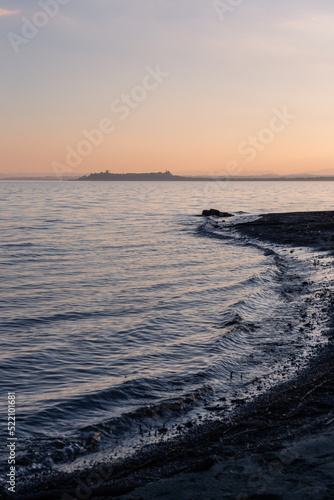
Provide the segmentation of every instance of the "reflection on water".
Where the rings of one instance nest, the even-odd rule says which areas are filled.
[[[215,398],[224,397],[227,403],[241,391],[251,394],[254,378],[270,373],[275,381],[275,363],[288,363],[294,343],[299,343],[305,350],[317,334],[313,328],[301,340],[297,312],[301,306],[301,291],[285,297],[282,291],[287,283],[298,285],[311,273],[302,255],[293,259],[287,254],[279,259],[273,254],[237,238],[232,229],[220,229],[195,216],[205,208],[213,207],[234,213],[237,218],[263,212],[332,209],[334,183],[316,182],[138,183],[43,183],[0,183],[2,288],[1,309],[1,388],[3,393],[15,389],[19,401],[20,435],[25,438],[42,436],[51,437],[66,431],[71,443],[75,435],[84,451],[93,426],[106,429],[119,439],[131,428],[130,421],[161,413],[166,404],[171,404],[175,411],[188,411],[198,404],[202,408]],[[313,291],[304,289],[303,301]]]

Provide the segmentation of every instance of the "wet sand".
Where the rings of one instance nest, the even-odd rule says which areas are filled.
[[[130,458],[118,462],[106,463],[103,470],[97,465],[84,472],[68,474],[43,473],[21,485],[20,495],[13,497],[21,499],[107,499],[119,497],[123,500],[179,499],[195,500],[220,499],[313,499],[332,499],[334,490],[334,378],[333,315],[334,295],[327,289],[323,296],[323,315],[327,316],[331,327],[329,342],[318,350],[309,363],[293,380],[281,384],[270,391],[239,407],[230,418],[194,425],[181,430],[179,436],[168,441],[145,447]],[[305,212],[265,215],[250,223],[239,224],[235,227],[242,235],[276,244],[284,244],[297,247],[306,246],[332,253],[334,249],[334,212]]]
[[[288,213],[268,214],[261,216],[256,220],[252,222],[237,225],[236,227],[242,234],[265,241],[273,243],[290,245],[297,247],[305,246],[320,250],[325,250],[334,251],[334,211],[325,211],[323,212],[296,212]]]

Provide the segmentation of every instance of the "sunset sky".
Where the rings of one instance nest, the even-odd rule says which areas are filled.
[[[1,174],[28,175],[75,175],[108,169],[112,172],[131,172],[169,170],[176,174],[273,173],[304,173],[334,168],[334,91],[334,4],[332,0],[240,0],[88,0],[0,0],[1,60]]]

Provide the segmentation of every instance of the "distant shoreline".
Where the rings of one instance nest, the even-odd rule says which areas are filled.
[[[273,182],[284,181],[288,182],[293,181],[334,181],[334,177],[326,178],[281,178],[277,179],[275,178],[271,179],[259,178],[237,178],[227,177],[225,178],[191,178],[183,179],[163,180],[155,179],[157,180],[149,179],[151,180],[137,179],[119,179],[115,180],[111,179],[107,180],[90,179],[89,182],[243,182],[241,181],[248,182]]]
[[[109,174],[109,177],[104,178],[98,176],[101,174],[91,174],[88,176],[83,176],[79,178],[66,177],[62,178],[52,177],[12,177],[0,178],[0,182],[79,182],[77,181],[86,182],[246,182],[273,182],[308,181],[334,181],[334,176],[276,176],[271,177],[269,176],[233,176],[211,177],[189,176],[180,176],[174,175],[170,178],[156,177],[149,177],[151,174]]]
[[[92,173],[88,175],[81,176],[77,181],[111,182],[120,181],[122,182],[127,181],[146,181],[175,182],[179,181],[186,182],[192,181],[201,182],[216,182],[239,181],[307,181],[314,180],[327,181],[331,180],[334,181],[334,176],[314,176],[310,175],[300,176],[293,175],[289,176],[272,176],[268,175],[262,176],[232,176],[228,175],[222,176],[184,176],[174,175],[167,171],[163,173],[162,172],[140,173],[127,173],[121,174],[111,173],[107,170],[104,172],[96,173]]]

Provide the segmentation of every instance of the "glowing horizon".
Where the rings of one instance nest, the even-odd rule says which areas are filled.
[[[285,0],[278,5],[259,0],[252,3],[241,1],[237,7],[227,1],[185,0],[181,3],[174,0],[149,0],[141,4],[132,0],[123,2],[82,0],[79,5],[73,0],[40,0],[37,4],[28,6],[23,0],[5,0],[0,7],[1,50],[3,73],[1,92],[3,99],[1,128],[2,148],[0,175],[80,175],[107,170],[117,173],[162,171],[169,170],[176,175],[221,175],[231,171],[231,162],[238,165],[238,174],[295,174],[334,171],[334,152],[332,146],[332,53],[334,6],[327,0],[321,4],[308,0],[301,5],[292,5]]]

